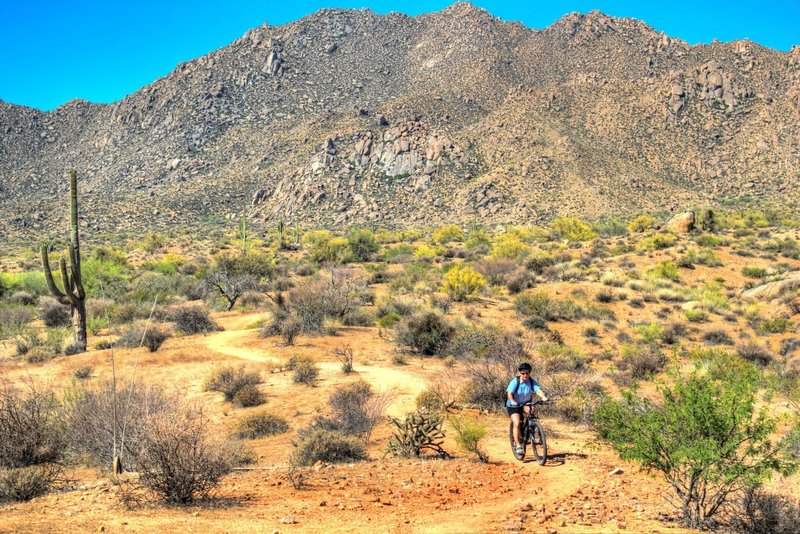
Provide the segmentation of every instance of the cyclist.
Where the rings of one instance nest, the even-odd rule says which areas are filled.
[[[510,382],[507,388],[507,399],[506,404],[507,412],[510,417],[514,427],[514,445],[518,454],[524,453],[524,448],[521,442],[520,431],[521,414],[530,412],[531,406],[522,406],[526,403],[533,400],[533,392],[543,401],[546,402],[548,398],[535,380],[530,375],[532,368],[531,364],[527,362],[519,363],[518,369],[519,375],[513,378]]]

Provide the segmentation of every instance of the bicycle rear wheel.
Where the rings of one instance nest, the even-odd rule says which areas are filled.
[[[533,454],[536,460],[540,465],[544,465],[547,460],[547,447],[545,434],[542,425],[537,421],[532,421],[530,430],[531,436],[531,446]]]
[[[514,426],[512,421],[509,428],[509,437],[511,449],[514,456],[517,460],[523,460],[525,456],[525,452],[527,439],[524,422],[520,423],[521,427],[520,428],[521,437],[522,453],[520,454],[516,451],[514,440]]]

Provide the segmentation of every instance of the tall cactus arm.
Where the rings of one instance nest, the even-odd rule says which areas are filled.
[[[62,304],[68,304],[71,302],[64,293],[59,290],[54,281],[50,267],[47,249],[47,245],[41,245],[41,256],[43,269],[47,285],[52,295]]]
[[[74,250],[76,260],[74,264],[76,270],[80,270],[79,236],[77,198],[77,173],[74,169],[69,172],[70,200],[70,220],[71,246]],[[72,261],[72,253],[70,257]]]
[[[75,293],[80,300],[85,299],[85,292],[82,283],[82,278],[81,274],[79,253],[76,247],[70,247],[69,251],[70,257],[71,277],[74,287]]]
[[[74,279],[69,276],[69,271],[67,271],[66,260],[62,257],[59,262],[60,269],[62,281],[66,291],[66,295],[68,299],[68,303],[72,304],[73,306],[77,304],[77,301],[74,290]]]

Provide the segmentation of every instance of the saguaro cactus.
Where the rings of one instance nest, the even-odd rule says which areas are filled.
[[[86,323],[86,297],[81,277],[79,237],[77,206],[77,173],[72,169],[69,173],[70,189],[70,245],[67,252],[70,264],[68,272],[65,258],[61,258],[59,263],[62,282],[64,288],[63,292],[58,288],[53,278],[50,268],[47,245],[43,244],[41,248],[42,265],[46,281],[49,289],[52,294],[60,303],[71,307],[73,330],[73,351],[78,352],[84,352],[87,346]]]

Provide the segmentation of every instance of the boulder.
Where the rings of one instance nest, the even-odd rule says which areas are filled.
[[[739,296],[745,300],[763,300],[768,301],[778,298],[795,289],[800,287],[800,271],[794,271],[787,274],[787,276],[782,280],[767,283],[742,291]]]
[[[688,211],[677,214],[670,219],[666,226],[666,229],[680,234],[688,233],[695,229],[695,215],[693,211]]]

